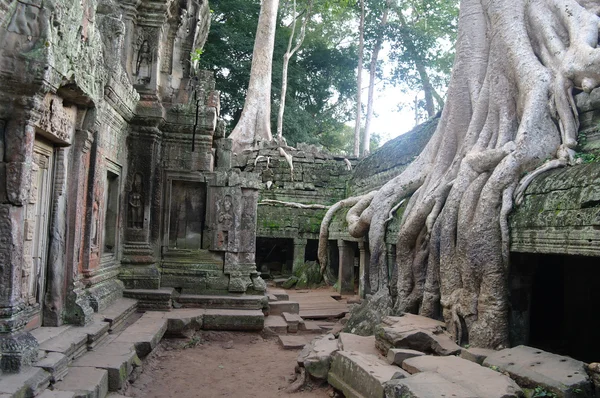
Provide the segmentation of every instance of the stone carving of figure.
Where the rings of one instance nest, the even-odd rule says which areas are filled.
[[[221,203],[221,206],[219,210],[218,217],[218,221],[221,226],[223,230],[229,230],[233,225],[232,205],[233,205],[232,201],[232,197],[226,194]]]
[[[98,245],[97,239],[98,235],[97,233],[98,229],[99,217],[99,208],[100,208],[98,200],[94,200],[92,211],[94,211],[93,212],[91,228],[91,240],[92,246],[97,247]]]
[[[134,175],[134,179],[131,191],[129,195],[129,228],[142,229],[144,225],[144,204],[143,187],[142,176],[139,172]]]
[[[150,50],[150,46],[148,40],[144,40],[139,50],[137,59],[136,68],[136,75],[138,79],[138,83],[147,84],[151,81],[152,59],[152,55]]]

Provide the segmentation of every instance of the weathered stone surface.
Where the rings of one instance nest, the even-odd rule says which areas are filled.
[[[22,372],[14,374],[3,374],[0,378],[0,394],[7,394],[16,397],[30,397],[35,396],[45,389],[49,385],[50,375],[51,374],[40,368],[33,367],[22,370]]]
[[[67,367],[69,362],[69,358],[65,355],[61,353],[53,352],[46,352],[44,357],[38,360],[34,365],[36,367],[41,368],[51,374],[51,381],[54,383],[58,381],[62,380],[68,371]]]
[[[108,383],[110,391],[117,391],[122,388],[129,375],[133,370],[133,368],[142,365],[137,355],[133,344],[112,342],[107,345],[89,353],[73,362],[71,367],[99,368],[108,370]]]
[[[387,359],[388,363],[398,366],[402,366],[402,363],[407,359],[411,358],[426,355],[419,351],[407,349],[390,349],[387,355]]]
[[[304,349],[299,355],[298,361],[312,377],[325,380],[327,378],[331,363],[333,353],[338,350],[338,343],[332,334],[328,334],[314,339],[306,346],[306,353]]]
[[[289,301],[289,297],[288,293],[284,290],[283,289],[279,289],[269,288],[268,290],[269,294],[273,294],[279,301]]]
[[[71,360],[75,359],[87,352],[87,348],[88,334],[80,328],[76,327],[72,327],[65,330],[58,335],[47,340],[40,345],[40,349],[50,352],[56,352],[64,354]]]
[[[288,330],[288,324],[285,319],[281,316],[275,315],[270,315],[265,318],[265,322],[264,326],[272,331],[276,333],[286,333]]]
[[[430,356],[420,356],[405,360],[401,367],[412,374],[422,372],[436,372],[449,381],[456,383],[473,392],[475,396],[483,398],[514,398],[523,396],[523,393],[517,384],[508,377],[500,373],[461,358],[453,356],[440,357]]]
[[[265,296],[261,295],[227,296],[197,295],[181,295],[175,300],[184,307],[192,307],[218,309],[255,309],[259,310],[262,309],[266,300]]]
[[[321,328],[317,322],[311,321],[306,321],[305,319],[305,321],[299,324],[299,329],[300,331],[304,331],[312,333],[319,333],[325,330]]]
[[[217,310],[207,309],[203,318],[203,329],[210,330],[227,330],[258,331],[263,329],[264,325],[264,314],[258,310]]]
[[[138,302],[137,308],[141,310],[166,311],[170,311],[172,307],[172,298],[174,290],[173,288],[165,287],[158,289],[125,289],[123,292],[123,297],[134,299]]]
[[[349,333],[343,332],[339,334],[338,343],[340,351],[353,352],[359,352],[365,354],[372,355],[376,357],[380,357],[380,352],[376,349],[375,344],[375,336],[360,336]]]
[[[496,352],[495,350],[475,347],[467,348],[463,348],[460,354],[460,358],[466,359],[481,365],[486,358]]]
[[[283,312],[282,315],[288,326],[288,332],[290,333],[294,333],[298,332],[299,328],[299,325],[305,321],[297,314],[292,314],[287,312]]]
[[[278,301],[276,302],[269,303],[269,313],[272,315],[281,315],[285,312],[295,314],[299,314],[299,305],[297,302],[289,301]]]
[[[423,372],[404,379],[395,380],[391,380],[385,383],[385,398],[438,398],[442,397],[463,398],[481,398],[477,395],[455,382],[449,381],[436,372]]]
[[[54,389],[58,391],[68,391],[75,392],[78,398],[104,398],[108,392],[108,370],[89,367],[71,367],[68,376],[62,381],[54,385]]]
[[[149,316],[144,315],[132,325],[118,335],[118,337],[113,341],[116,343],[130,343],[134,344],[138,357],[142,358],[148,355],[158,344],[167,330],[167,319],[159,319]]]
[[[76,398],[77,396],[78,395],[74,392],[66,391],[57,391],[45,390],[45,391],[41,393],[38,397],[39,398]]]
[[[310,336],[298,335],[279,335],[278,338],[280,343],[284,349],[298,349],[302,348],[311,341]]]
[[[588,377],[584,363],[571,358],[549,353],[529,346],[518,346],[513,348],[499,351],[487,357],[484,362],[484,366],[493,367],[503,372],[507,372],[521,387],[534,388],[539,386],[562,397],[592,396],[592,384]]]
[[[106,322],[110,323],[110,330],[114,329],[125,319],[134,312],[136,311],[137,307],[137,301],[133,299],[123,298],[118,300],[112,305],[106,309],[100,312],[100,317]]]
[[[390,365],[375,356],[354,352],[346,352],[338,351],[333,354],[333,358],[330,370],[328,376],[328,382],[335,388],[341,391],[348,398],[384,398],[384,383],[392,379],[398,379],[407,377],[406,372],[396,366]]]

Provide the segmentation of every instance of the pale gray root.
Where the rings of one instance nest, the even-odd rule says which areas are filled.
[[[354,206],[367,196],[373,193],[368,193],[370,194],[347,198],[332,205],[326,213],[321,223],[319,237],[318,254],[318,258],[321,268],[321,274],[325,276],[325,271],[327,267],[327,261],[328,257],[327,252],[327,248],[329,233],[329,224],[337,212],[338,211],[343,208]]]
[[[270,165],[270,161],[271,157],[267,156],[260,155],[259,157],[258,155],[254,162],[254,167],[256,167],[258,162],[263,159],[265,159],[266,163],[266,169],[268,170]]]
[[[397,290],[390,289],[395,295],[394,312],[410,311],[444,319],[458,342],[493,348],[505,347],[508,343],[508,291],[509,241],[508,216],[513,206],[513,198],[520,202],[527,187],[536,176],[550,169],[571,164],[579,125],[572,94],[576,86],[588,92],[600,83],[600,51],[597,47],[599,22],[597,2],[568,0],[463,0],[461,4],[457,54],[446,105],[436,132],[422,154],[400,175],[382,187],[361,214],[353,235],[360,235],[368,229],[371,260],[369,274],[371,291],[387,288],[385,225],[391,208],[402,198],[413,194],[406,207],[396,244]]]
[[[297,392],[304,386],[307,381],[308,380],[306,371],[304,367],[300,367],[297,370],[296,376],[296,380],[289,385],[285,390],[286,393],[291,394]]]
[[[257,146],[260,141],[269,142],[273,140],[270,123],[271,109],[271,87],[272,61],[279,0],[262,0],[253,53],[249,84],[245,102],[239,121],[229,136],[233,140],[232,151],[238,154],[245,150],[250,150]]]
[[[328,209],[331,207],[329,206],[318,204],[305,204],[294,202],[279,201],[277,200],[265,199],[258,203],[258,205],[281,205],[287,207],[302,209]]]
[[[279,147],[278,149],[281,156],[283,156],[286,160],[289,166],[290,166],[290,170],[291,180],[294,181],[294,174],[293,157],[287,153],[285,151],[283,147]]]

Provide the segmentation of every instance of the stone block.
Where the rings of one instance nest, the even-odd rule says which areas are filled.
[[[278,301],[276,302],[269,303],[269,313],[272,315],[280,315],[284,312],[295,314],[299,314],[299,305],[297,302],[289,301]]]
[[[174,288],[163,288],[157,289],[126,289],[122,292],[124,297],[137,300],[138,304],[137,308],[141,310],[170,311],[172,307],[172,299]]]
[[[69,358],[65,355],[61,353],[53,352],[47,352],[44,357],[39,359],[34,365],[36,367],[41,368],[51,374],[51,381],[55,383],[61,380],[65,377],[68,372],[68,368]]]
[[[113,304],[104,310],[99,312],[102,319],[110,324],[110,331],[114,330],[120,323],[132,314],[137,310],[137,300],[126,298],[121,298]]]
[[[495,350],[475,347],[467,349],[463,348],[460,354],[460,358],[466,359],[481,365],[486,358],[496,352]]]
[[[56,391],[46,390],[40,394],[37,398],[79,398],[79,396],[77,396],[75,392],[69,391]]]
[[[118,337],[113,341],[116,343],[129,343],[134,344],[138,357],[142,358],[148,355],[158,344],[164,335],[167,329],[167,319],[160,319],[155,317],[143,315],[142,317],[118,335]]]
[[[442,397],[463,398],[480,398],[472,392],[466,389],[457,383],[447,380],[437,373],[433,372],[425,372],[403,379],[397,379],[386,382],[384,388],[385,394],[385,398],[438,398]]]
[[[380,354],[375,346],[375,336],[359,336],[354,334],[341,332],[339,335],[338,343],[340,351],[353,352],[359,352],[363,354],[372,355],[379,358]]]
[[[319,325],[319,324],[313,321],[305,321],[299,324],[299,330],[301,331],[305,331],[311,333],[319,333],[323,332],[323,330]]]
[[[65,379],[59,383],[55,384],[54,389],[58,391],[70,391],[75,392],[77,398],[104,398],[108,392],[108,370],[89,367],[71,367],[69,373]]]
[[[272,331],[276,333],[286,333],[288,330],[288,324],[282,316],[274,315],[270,315],[265,318],[264,326]]]
[[[79,327],[72,327],[65,330],[58,335],[45,341],[45,342],[40,345],[40,349],[49,352],[56,352],[64,354],[72,361],[87,352],[87,348],[88,334]]]
[[[300,349],[310,342],[311,338],[309,336],[299,335],[289,336],[291,335],[279,335],[278,338],[280,343],[284,349]]]
[[[439,374],[447,380],[458,384],[468,390],[473,392],[474,396],[484,398],[515,398],[520,397],[524,394],[515,382],[505,375],[467,360],[453,356],[440,357],[436,356],[419,356],[405,360],[401,367],[412,374],[423,372],[435,372]]]
[[[230,309],[253,309],[255,310],[262,309],[266,298],[265,296],[259,295],[229,296],[203,295],[195,295],[181,294],[176,301],[184,307],[191,308]]]
[[[571,358],[550,353],[531,347],[521,345],[516,347],[495,352],[484,360],[483,365],[508,373],[521,386],[525,388],[534,388],[539,386],[554,393],[559,397],[573,398],[583,396],[592,396],[592,383],[589,379],[586,370],[586,365],[582,362]]]
[[[343,393],[346,398],[384,398],[384,384],[390,380],[395,379],[401,379],[407,377],[406,373],[396,366],[390,365],[378,358],[374,356],[357,352],[349,352],[337,351],[333,355],[331,367],[328,376],[328,382],[335,388]]]
[[[275,289],[269,288],[268,291],[269,294],[273,294],[279,301],[289,301],[289,296],[285,290],[281,289]]]
[[[330,367],[333,354],[338,350],[338,346],[337,341],[332,334],[327,334],[327,335],[316,338],[306,346],[307,352],[303,349],[302,353],[299,355],[298,362],[302,364],[308,373],[314,378],[326,380]]]
[[[287,312],[283,312],[282,315],[288,326],[287,332],[292,333],[297,333],[299,329],[299,325],[304,322],[302,318],[297,314],[292,314]]]
[[[259,310],[238,310],[216,309],[207,309],[204,315],[203,322],[203,329],[210,330],[230,330],[253,331],[259,331],[263,329],[264,325],[264,314]]]
[[[398,366],[402,366],[402,363],[407,359],[419,356],[426,355],[419,351],[407,349],[389,349],[387,357],[388,363]]]
[[[167,319],[167,334],[174,335],[181,335],[190,330],[199,330],[203,328],[203,317],[206,310],[200,309],[179,309],[164,315],[164,319]],[[156,316],[155,313],[146,313],[145,316]]]
[[[110,391],[117,391],[121,389],[134,367],[140,366],[141,362],[138,357],[135,348],[133,344],[112,342],[107,345],[100,348],[96,351],[93,351],[73,362],[71,367],[88,367],[106,369],[108,372],[108,385]]]
[[[0,394],[6,394],[12,397],[32,397],[39,394],[49,386],[51,375],[43,369],[35,367],[24,368],[20,373],[10,374],[3,374],[0,378]]]

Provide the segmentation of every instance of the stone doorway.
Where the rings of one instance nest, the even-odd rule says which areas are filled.
[[[207,190],[206,183],[194,181],[173,180],[171,185],[168,231],[168,248],[171,250],[198,250],[202,249],[203,236],[205,223]]]
[[[50,224],[53,183],[54,149],[52,145],[43,139],[35,139],[31,175],[31,186],[29,198],[25,210],[24,233],[24,254],[21,284],[21,295],[26,304],[34,308],[35,314],[30,323],[30,327],[41,326],[41,313],[46,286],[47,262],[49,247],[49,224]]]
[[[551,352],[572,357],[587,362],[595,361],[600,355],[600,346],[597,341],[598,330],[600,326],[600,313],[597,309],[597,304],[600,300],[600,290],[597,285],[600,278],[600,268],[597,263],[597,258],[584,256],[546,255],[523,253],[512,253],[511,260],[512,265],[511,280],[511,345],[525,344]]]

